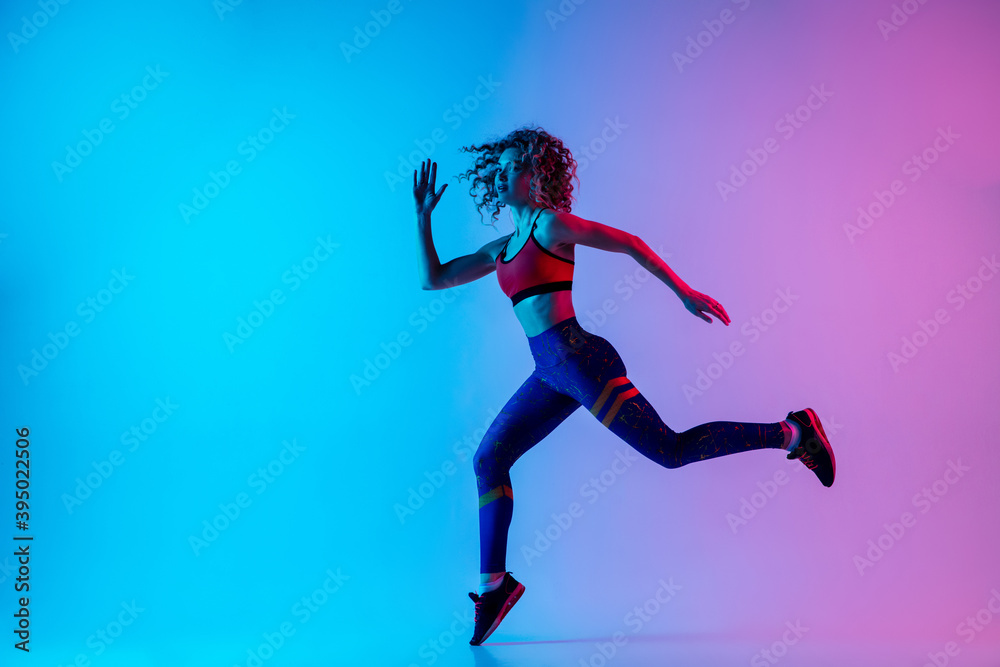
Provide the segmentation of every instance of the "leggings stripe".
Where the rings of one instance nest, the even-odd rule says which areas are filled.
[[[630,382],[626,376],[611,378],[606,384],[602,392],[595,402],[593,406],[590,410],[595,417],[597,416],[604,404],[616,387]]]
[[[602,424],[606,427],[610,425],[622,404],[626,400],[639,393],[639,390],[633,386],[632,388],[619,395],[602,421]]]
[[[501,497],[505,496],[513,498],[512,492],[512,488],[508,486],[502,485],[494,488],[485,494],[482,495],[479,500],[479,507],[481,508],[485,505]]]

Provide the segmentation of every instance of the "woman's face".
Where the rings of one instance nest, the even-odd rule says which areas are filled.
[[[497,191],[499,201],[503,203],[520,203],[527,202],[529,198],[531,176],[530,167],[520,162],[521,152],[517,149],[512,147],[505,150],[499,158],[499,168],[495,175],[494,185]]]

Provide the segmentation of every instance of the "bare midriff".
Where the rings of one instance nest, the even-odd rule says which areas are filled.
[[[541,294],[525,298],[513,307],[516,316],[525,332],[526,336],[531,337],[538,335],[554,325],[568,318],[575,316],[572,300],[572,294],[570,290]]]

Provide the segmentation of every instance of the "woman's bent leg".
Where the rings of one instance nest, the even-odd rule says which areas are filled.
[[[624,403],[607,426],[610,430],[645,456],[667,468],[676,468],[694,462],[746,451],[768,448],[784,449],[786,438],[782,423],[759,423],[716,421],[699,425],[678,434],[665,424],[642,394],[638,392]]]
[[[544,384],[536,370],[521,386],[504,406],[487,431],[474,456],[474,462],[479,498],[481,573],[497,573],[506,571],[507,538],[512,516],[513,500],[509,470],[517,459],[546,436],[580,406],[578,402]]]
[[[703,424],[678,434],[665,424],[651,405],[627,377],[624,363],[613,346],[602,337],[587,333],[587,342],[562,365],[548,371],[547,379],[581,403],[606,427],[646,457],[667,468],[676,468],[694,462],[740,452],[766,448],[782,449],[787,445],[786,430],[782,423],[753,423],[720,421]]]

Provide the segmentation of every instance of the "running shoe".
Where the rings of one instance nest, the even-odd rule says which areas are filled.
[[[491,635],[525,590],[524,586],[512,577],[510,572],[505,572],[500,586],[492,591],[479,595],[470,591],[469,596],[475,603],[475,627],[473,636],[469,643],[473,645],[479,645]]]
[[[829,487],[833,484],[836,471],[836,464],[832,447],[814,410],[807,408],[803,410],[788,413],[788,419],[794,419],[801,428],[801,435],[799,445],[787,454],[787,459],[799,459],[815,473],[824,486]]]

